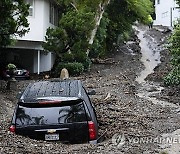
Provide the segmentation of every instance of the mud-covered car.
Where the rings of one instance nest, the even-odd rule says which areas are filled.
[[[30,79],[30,74],[28,70],[20,68],[18,68],[14,70],[14,74],[13,77],[18,80],[26,80]],[[11,77],[9,76],[12,76],[12,74],[10,74],[9,70],[4,68],[3,68],[1,69],[0,70],[0,79],[7,80]]]
[[[20,68],[17,68],[15,71],[15,79],[19,80],[23,79],[27,80],[25,79],[30,79],[30,74],[28,70]]]
[[[10,131],[20,135],[27,136],[31,138],[49,141],[61,141],[67,143],[97,143],[98,135],[98,125],[95,111],[89,98],[86,91],[82,85],[81,81],[77,80],[65,80],[61,81],[57,80],[58,81],[41,81],[32,83],[24,90],[20,96],[11,122]]]

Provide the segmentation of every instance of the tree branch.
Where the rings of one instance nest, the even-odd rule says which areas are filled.
[[[77,12],[78,12],[78,10],[76,6],[74,5],[76,4],[70,3]]]
[[[89,40],[89,44],[92,45],[94,41],[94,39],[96,35],[97,30],[99,26],[105,10],[105,8],[110,2],[110,0],[106,1],[108,2],[101,3],[99,4],[99,8],[98,12],[97,10],[98,14],[95,18],[96,22],[95,25],[95,27],[92,31],[91,36]],[[89,50],[87,50],[86,54],[89,55]]]

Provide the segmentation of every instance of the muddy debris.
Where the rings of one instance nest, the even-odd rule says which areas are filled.
[[[159,92],[156,86],[152,85],[153,86],[145,88],[142,84],[137,83],[136,78],[144,68],[143,64],[140,60],[142,56],[140,52],[141,48],[139,45],[140,41],[136,34],[127,45],[120,46],[115,54],[110,57],[110,58],[102,60],[94,60],[91,71],[78,77],[70,77],[73,79],[78,79],[82,81],[88,92],[92,92],[91,99],[95,107],[99,124],[99,136],[103,136],[103,142],[96,145],[86,144],[75,144],[77,145],[62,144],[58,142],[54,142],[38,141],[17,135],[11,134],[8,129],[16,102],[17,101],[16,96],[18,92],[30,83],[36,80],[19,81],[17,84],[18,86],[18,91],[7,91],[1,88],[0,95],[0,146],[0,153],[4,154],[15,153],[21,154],[26,153],[40,153],[44,154],[53,153],[60,153],[64,154],[71,153],[80,153],[84,154],[91,153],[100,153],[104,154],[109,153],[126,154],[130,154],[134,153],[139,154],[152,153],[154,154],[162,152],[165,148],[161,148],[161,143],[155,142],[141,142],[141,139],[151,138],[152,140],[166,133],[170,133],[180,128],[180,117],[178,113],[180,111],[176,107],[172,107],[167,105],[155,104],[151,101],[137,95],[140,91],[149,93],[150,92]],[[162,37],[164,42],[169,34],[164,27],[156,27],[152,30],[148,30],[147,27],[142,26],[138,27],[145,32],[143,37],[147,39],[147,43],[152,45],[148,47],[154,52],[162,50],[161,55],[162,62],[156,67],[154,72],[146,78],[145,82],[160,82],[160,85],[163,86],[162,79],[160,74],[165,74],[169,68],[168,62],[169,62],[168,56],[169,56],[162,46]],[[164,87],[160,94],[157,93],[153,94],[156,98],[168,101],[170,103],[179,104],[179,87],[174,88],[168,87]],[[113,139],[124,136],[125,140],[121,143]],[[152,47],[156,45],[156,49]]]

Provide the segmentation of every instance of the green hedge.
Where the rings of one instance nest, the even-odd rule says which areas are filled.
[[[177,66],[177,68],[174,68],[164,79],[164,83],[167,85],[179,85],[180,83],[180,70]]]
[[[74,60],[74,55],[71,53],[64,53],[62,57],[62,61],[65,63],[69,62],[73,62]]]
[[[70,63],[59,63],[57,66],[56,70],[55,71],[55,75],[58,76],[60,75],[60,71],[64,68],[66,68],[68,71],[70,75],[77,75],[81,74],[84,70],[84,67],[82,63],[74,62]]]
[[[83,72],[84,71],[89,71],[91,66],[91,61],[89,57],[87,57],[86,52],[78,51],[80,52],[70,53],[64,53],[62,57],[62,63],[79,63],[83,64],[84,68]]]

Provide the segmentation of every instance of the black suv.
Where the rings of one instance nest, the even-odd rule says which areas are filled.
[[[64,80],[62,81],[59,80],[55,81],[41,81],[29,84],[19,97],[19,99],[11,122],[10,131],[20,135],[27,136],[31,138],[49,141],[61,141],[67,143],[97,143],[98,133],[98,126],[95,111],[89,98],[86,91],[82,85],[81,81],[77,80]]]

